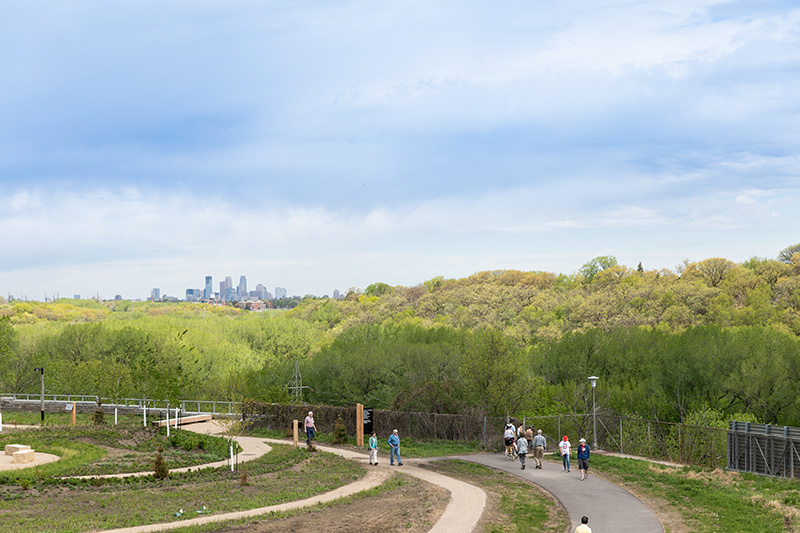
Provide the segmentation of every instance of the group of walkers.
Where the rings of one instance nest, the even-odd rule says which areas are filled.
[[[395,457],[396,458],[398,466],[402,466],[402,463],[399,450],[400,446],[399,434],[397,429],[394,429],[387,441],[390,448],[390,466],[394,466]],[[378,449],[377,436],[375,432],[373,432],[368,441],[369,461],[370,465],[377,465],[377,455]]]
[[[516,430],[513,424],[507,423],[504,432],[505,458],[513,460],[519,459],[523,471],[526,467],[526,457],[528,453],[532,453],[535,461],[535,468],[542,469],[542,461],[547,444],[540,428],[534,437],[533,427],[524,428],[522,423]],[[577,451],[578,467],[581,475],[580,480],[582,481],[588,477],[590,450],[585,439],[581,437]],[[562,461],[564,472],[571,472],[570,465],[571,445],[566,434],[559,443],[558,446]]]
[[[403,465],[400,455],[400,442],[398,429],[394,429],[387,441],[390,449],[390,466],[394,466],[396,460],[398,467]],[[309,411],[307,416],[304,421],[304,428],[306,435],[306,445],[309,446],[311,441],[315,439],[316,429],[313,416],[313,411]],[[369,461],[371,465],[377,465],[377,454],[378,448],[376,432],[373,432],[368,441]]]

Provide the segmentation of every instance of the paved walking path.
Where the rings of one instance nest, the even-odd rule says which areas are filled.
[[[365,464],[369,471],[385,471],[387,478],[391,470],[410,475],[439,486],[449,491],[451,495],[451,499],[443,514],[429,532],[434,533],[447,533],[460,532],[467,533],[473,531],[481,517],[486,504],[486,493],[480,488],[441,474],[413,466],[414,459],[404,461],[402,466],[389,466],[388,458],[384,456],[378,460],[378,466],[372,466],[368,464],[368,456],[361,451],[343,449],[315,444],[316,448]],[[286,444],[286,440],[264,439],[269,442]]]
[[[435,533],[470,532],[474,530],[482,514],[485,505],[486,495],[481,489],[455,479],[406,464],[401,467],[390,467],[386,459],[377,467],[368,465],[368,457],[362,452],[316,445],[319,450],[336,454],[351,460],[357,461],[367,466],[367,474],[361,479],[332,491],[301,500],[244,511],[202,516],[190,519],[158,524],[117,529],[107,531],[118,533],[146,533],[162,531],[193,525],[255,517],[269,513],[283,511],[310,506],[331,501],[373,488],[384,482],[395,470],[441,486],[451,492],[451,500],[443,514],[429,532]],[[267,452],[260,452],[255,447],[257,440],[260,447],[270,448],[265,443],[289,444],[285,440],[236,437],[243,449],[240,455],[253,455],[252,459]],[[198,432],[212,434],[219,432],[221,428],[214,421],[185,428]]]
[[[508,461],[502,453],[457,456],[448,458],[468,461],[511,473],[534,483],[549,492],[561,502],[572,522],[572,532],[579,525],[581,516],[589,516],[589,525],[594,533],[664,533],[664,528],[652,510],[636,497],[620,487],[591,474],[588,479],[581,482],[576,460],[572,465],[571,472],[566,473],[560,463],[544,461],[542,470],[535,469],[533,459],[529,455],[526,470],[521,470],[519,461]]]

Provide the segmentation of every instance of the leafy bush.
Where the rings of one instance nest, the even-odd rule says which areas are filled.
[[[338,416],[334,426],[334,444],[342,444],[347,442],[348,438],[344,422],[340,416]]]
[[[163,457],[163,447],[159,445],[155,455],[154,464],[154,477],[157,479],[166,479],[169,475],[169,470]]]

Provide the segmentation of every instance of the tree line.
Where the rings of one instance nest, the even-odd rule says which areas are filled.
[[[572,275],[506,270],[480,272],[462,279],[432,278],[415,287],[394,287],[382,282],[349,291],[345,299],[303,298],[293,310],[256,313],[203,304],[68,300],[52,302],[0,302],[0,388],[2,392],[37,392],[35,367],[46,366],[48,391],[113,397],[192,398],[196,399],[290,401],[287,388],[298,361],[307,401],[343,405],[362,402],[377,408],[495,415],[581,413],[591,409],[587,376],[599,375],[598,404],[607,412],[676,421],[695,420],[697,412],[712,411],[722,417],[743,416],[769,423],[800,425],[800,407],[793,394],[800,358],[800,248],[787,247],[776,260],[754,258],[739,264],[720,258],[684,263],[672,271],[622,267],[611,255],[592,259]]]

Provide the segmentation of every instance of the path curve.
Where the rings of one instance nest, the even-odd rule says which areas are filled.
[[[367,465],[369,471],[386,471],[388,477],[388,472],[393,469],[400,472],[439,486],[450,492],[451,499],[441,517],[429,531],[433,533],[471,532],[475,529],[483,513],[486,502],[486,493],[478,487],[441,474],[413,466],[419,459],[406,459],[402,466],[390,467],[385,456],[377,467],[368,465],[368,456],[359,451],[323,446],[315,444],[315,447],[323,451],[330,452],[361,463]],[[265,439],[269,442],[278,443],[286,443],[286,441],[271,439]]]
[[[451,493],[451,500],[437,523],[430,529],[430,533],[469,532],[474,531],[485,507],[486,495],[482,489],[449,477],[412,466],[406,463],[401,467],[391,467],[384,461],[383,465],[376,466],[368,466],[366,475],[361,479],[332,491],[301,500],[260,508],[214,515],[206,515],[186,520],[109,530],[104,530],[113,533],[146,533],[164,531],[181,527],[254,517],[270,513],[300,508],[328,502],[376,487],[389,478],[393,469],[443,487]],[[368,464],[368,457],[361,452],[316,445],[319,450],[336,454],[363,464]],[[288,444],[283,440],[249,437],[235,437],[246,452],[252,440],[259,441],[266,447],[266,442]],[[185,428],[194,431],[210,434],[218,433],[221,429],[214,421]]]
[[[239,444],[242,450],[238,455],[240,463],[247,461],[253,460],[269,452],[272,448],[265,443],[263,439],[252,437],[236,437],[236,440]],[[189,430],[198,433],[213,435],[223,432],[223,428],[219,424],[212,422],[204,422],[187,426],[183,426],[181,430]],[[70,476],[77,479],[112,478],[121,478],[136,477],[152,475],[153,471],[146,471],[144,472],[121,473],[115,474],[101,474],[78,476]],[[201,470],[209,468],[216,468],[229,465],[229,459],[186,467],[170,469],[170,473],[176,473]]]
[[[552,494],[564,507],[572,523],[572,532],[579,525],[581,516],[589,516],[589,525],[594,532],[637,533],[664,533],[663,526],[653,511],[635,496],[617,485],[593,475],[581,483],[578,471],[575,467],[567,474],[560,463],[545,461],[541,470],[534,469],[533,457],[528,458],[526,470],[522,470],[518,461],[508,461],[503,453],[495,453],[446,457],[475,463],[507,472],[534,483]],[[572,466],[577,466],[576,461]]]

